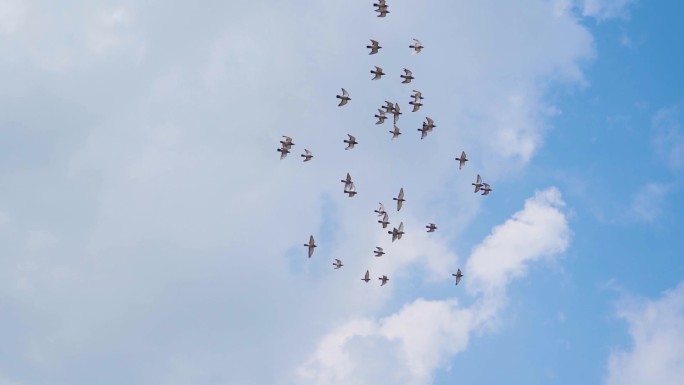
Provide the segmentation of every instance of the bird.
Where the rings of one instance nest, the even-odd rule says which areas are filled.
[[[365,283],[368,283],[370,279],[369,276],[369,271],[367,270],[364,276],[365,277],[360,280],[367,282]]]
[[[430,117],[426,117],[427,123],[425,122],[424,121],[423,126],[423,127],[428,129],[427,130],[431,132],[436,126],[435,124],[434,126],[434,121]]]
[[[400,107],[397,102],[396,104],[395,102],[393,110],[394,124],[396,125],[398,121],[401,114],[402,114],[400,111]]]
[[[474,193],[476,193],[481,190],[482,185],[483,185],[481,176],[478,173],[475,183],[471,183],[471,185],[475,186]]]
[[[373,116],[379,120],[374,124],[383,124],[386,118],[385,111],[382,110],[384,109],[378,109],[379,113],[378,114]]]
[[[456,277],[455,280],[455,286],[456,284],[457,286],[460,281],[462,276],[464,276],[459,268],[455,274],[452,274],[452,276]]]
[[[379,203],[379,209],[373,211],[379,215],[377,216],[383,216],[386,212],[384,205],[380,202]]]
[[[352,176],[351,178],[350,173],[347,173],[346,178],[340,181],[345,184],[345,190],[346,190],[348,185],[352,183]]]
[[[394,110],[394,105],[392,102],[386,101],[385,100],[386,105],[381,107],[386,110],[387,113],[392,113]]]
[[[381,285],[379,286],[384,286],[387,282],[390,279],[385,275],[381,276],[383,277],[377,278],[382,281]]]
[[[382,220],[378,220],[378,223],[382,224],[382,227],[385,228],[386,228],[389,223],[388,218],[388,213],[385,212],[383,215],[383,216]]]
[[[335,265],[334,269],[338,269],[342,267],[343,266],[342,262],[338,259],[335,259],[335,262],[333,262],[334,267]]]
[[[307,149],[305,149],[305,154],[301,154],[300,156],[306,158],[302,161],[305,162],[309,161],[313,158],[313,154]]]
[[[393,140],[399,137],[401,134],[400,130],[398,126],[394,125],[394,129],[389,131],[389,132],[393,134],[392,139]]]
[[[422,97],[422,93],[421,92],[417,90],[413,90],[414,94],[414,95],[410,96],[416,100],[416,101],[424,99],[424,97]]]
[[[371,49],[371,52],[368,54],[370,55],[378,53],[379,49],[381,49],[382,48],[376,40],[370,39],[371,43],[371,45],[365,47]]]
[[[493,190],[489,187],[491,186],[487,183],[483,183],[483,188],[482,186],[483,193],[480,195],[487,195]]]
[[[419,101],[417,100],[413,100],[408,103],[413,106],[413,108],[412,112],[417,112],[423,104]]]
[[[285,140],[281,140],[280,143],[281,143],[283,148],[290,149],[294,144],[291,137],[283,135],[283,138],[285,138]]]
[[[425,227],[428,228],[427,232],[434,232],[437,228],[437,227],[434,223],[430,223]]]
[[[405,73],[404,75],[400,75],[400,77],[404,79],[402,82],[402,83],[406,84],[410,83],[413,78],[414,80],[414,78],[411,71],[405,68],[403,69]]]
[[[376,80],[380,79],[382,75],[385,75],[381,67],[375,66],[375,70],[371,70],[370,72],[375,75],[371,80]]]
[[[468,160],[464,151],[462,151],[462,153],[460,157],[454,159],[459,161],[459,170],[462,169],[462,168]]]
[[[343,106],[347,104],[351,99],[349,96],[348,92],[343,88],[342,89],[342,95],[337,95],[336,97],[339,99],[341,99],[339,104],[337,105],[339,106]]]
[[[345,185],[345,189],[344,192],[348,194],[349,197],[352,197],[357,194],[354,182],[351,182],[347,185]]]
[[[308,247],[308,257],[311,258],[313,254],[315,246],[316,248],[317,246],[315,243],[313,235],[311,235],[308,244],[304,244],[304,246]]]
[[[415,55],[421,52],[421,51],[424,47],[418,39],[413,38],[414,42],[414,44],[409,46],[409,48],[415,49],[414,50],[411,55]]]
[[[402,239],[401,238],[404,233],[403,228],[403,222],[400,222],[399,228],[393,228],[393,230],[391,231],[387,231],[389,232],[387,233],[392,235],[392,242],[393,242],[398,239]]]
[[[424,123],[423,126],[424,127],[417,129],[417,130],[421,132],[421,140],[425,138],[430,130],[428,128]]]
[[[375,6],[378,8],[374,11],[379,12],[379,15],[376,17],[385,17],[389,12],[388,7],[384,1],[380,1],[379,3],[374,3],[374,7]]]
[[[397,201],[397,211],[401,211],[400,210],[402,207],[404,200],[405,202],[404,196],[404,192],[403,187],[402,187],[397,198],[394,198],[392,199]]]
[[[280,148],[276,150],[281,153],[280,160],[284,159],[290,151],[287,148],[283,147],[284,148]]]
[[[376,247],[376,250],[374,251],[375,255],[375,257],[380,257],[385,254],[382,247]]]
[[[356,144],[358,144],[355,137],[349,134],[347,134],[349,138],[347,139],[349,140],[344,140],[344,143],[346,143],[349,145],[344,149],[346,150],[353,149]]]

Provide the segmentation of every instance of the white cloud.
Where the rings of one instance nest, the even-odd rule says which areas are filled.
[[[569,231],[565,215],[560,209],[564,204],[557,189],[552,188],[539,192],[526,201],[524,209],[514,214],[512,218],[494,229],[491,235],[475,248],[466,265],[464,281],[477,296],[476,302],[468,307],[460,307],[456,299],[430,301],[417,299],[392,315],[376,320],[369,318],[354,319],[334,329],[321,340],[314,354],[298,370],[300,384],[371,384],[383,379],[389,383],[430,384],[437,368],[443,368],[452,356],[466,349],[471,333],[483,327],[490,327],[504,304],[505,288],[512,278],[524,275],[526,265],[536,260],[557,255],[565,250],[569,243]],[[496,288],[498,296],[491,296],[491,288]]]
[[[666,197],[669,191],[669,187],[662,184],[653,183],[649,183],[640,187],[633,197],[630,207],[629,213],[632,219],[640,221],[652,222],[658,218],[662,213]]]
[[[681,384],[684,374],[684,283],[680,283],[677,287],[664,293],[662,297],[656,300],[636,299],[628,300],[619,305],[618,312],[619,317],[627,321],[632,342],[630,349],[615,349],[609,357],[607,379],[603,382],[607,385],[634,385],[651,384],[674,385]]]
[[[630,5],[634,4],[636,0],[582,0],[582,12],[583,16],[593,17],[601,20],[605,19],[620,18],[624,19],[629,17],[629,13],[628,9]]]

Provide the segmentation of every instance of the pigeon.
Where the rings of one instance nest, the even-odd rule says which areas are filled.
[[[280,160],[284,159],[290,151],[287,148],[283,147],[284,148],[280,148],[276,150],[281,153]]]
[[[425,124],[423,124],[423,127],[417,130],[421,132],[421,140],[425,138],[430,130],[429,130]]]
[[[404,196],[404,192],[403,187],[402,187],[397,198],[394,198],[392,199],[397,201],[397,211],[401,211],[400,210],[402,207],[404,200],[405,202]]]
[[[414,50],[411,55],[415,55],[421,52],[422,49],[424,48],[421,43],[418,39],[413,38],[414,42],[414,44],[409,46],[409,48],[415,49]]]
[[[365,277],[360,280],[367,282],[365,283],[368,283],[370,279],[369,276],[369,271],[367,270],[364,276]]]
[[[305,244],[303,245],[308,247],[308,257],[311,258],[313,254],[315,246],[316,247],[318,246],[314,244],[314,239],[313,235],[311,235],[308,244]]]
[[[386,228],[389,223],[388,218],[388,213],[385,212],[383,215],[383,216],[382,220],[378,220],[378,223],[382,224],[382,227],[385,228]]]
[[[474,193],[477,193],[481,188],[483,184],[482,185],[482,180],[480,175],[478,174],[477,176],[476,183],[471,183],[471,185],[475,186]]]
[[[464,275],[461,272],[460,267],[455,274],[452,274],[452,276],[456,277],[455,280],[455,285],[458,285],[459,281],[460,283],[461,277]]]
[[[488,195],[492,189],[491,189],[489,184],[487,183],[483,183],[483,188],[482,186],[483,193],[480,195]]]
[[[281,140],[280,143],[281,143],[283,148],[290,149],[294,144],[291,137],[283,135],[283,138],[285,138],[285,140]]]
[[[381,285],[379,286],[384,286],[387,282],[390,279],[385,275],[384,274],[381,278],[377,278],[382,281]]]
[[[462,168],[468,160],[464,151],[462,151],[462,153],[460,157],[454,159],[459,161],[459,170],[462,169]]]
[[[399,228],[393,228],[393,230],[391,231],[387,231],[389,232],[387,233],[392,235],[392,242],[393,242],[398,239],[402,239],[401,238],[404,233],[403,228],[403,222],[400,222]]]
[[[342,89],[342,95],[337,95],[336,97],[339,99],[341,99],[339,104],[337,105],[339,106],[343,106],[347,104],[351,99],[349,96],[348,92],[343,88]]]
[[[385,111],[382,110],[384,109],[378,109],[379,113],[379,115],[375,115],[373,116],[379,120],[374,124],[383,124],[386,118]]]
[[[370,72],[375,75],[371,80],[376,80],[380,79],[382,75],[385,75],[381,67],[375,66],[375,70],[371,70]]]
[[[356,144],[358,144],[355,137],[349,134],[347,134],[349,138],[348,140],[344,140],[344,143],[346,143],[349,145],[344,149],[346,150],[353,149]]]
[[[434,232],[437,228],[437,227],[434,223],[430,223],[425,227],[428,228],[427,232]]]
[[[347,178],[340,181],[345,184],[345,190],[346,190],[348,185],[352,183],[352,179],[349,173],[347,173],[346,177]]]
[[[433,124],[435,123],[434,122],[430,117],[426,117],[427,123],[424,122],[423,125],[424,128],[428,128],[426,129],[430,132],[437,126]]]
[[[386,211],[383,204],[380,202],[379,204],[380,206],[378,210],[374,210],[374,212],[378,214],[378,216],[383,216],[386,212]]]
[[[382,247],[376,247],[376,250],[374,251],[375,255],[375,257],[380,257],[385,254]]]
[[[391,12],[388,9],[387,5],[383,5],[381,7],[379,4],[378,9],[374,10],[379,13],[377,17],[386,17],[387,14]]]
[[[349,197],[352,197],[357,194],[354,182],[351,182],[347,185],[345,185],[345,189],[344,192],[348,194]]]
[[[394,109],[394,105],[392,102],[386,101],[385,100],[386,105],[382,107],[382,108],[386,110],[387,113],[393,113]]]
[[[305,149],[305,154],[301,154],[300,156],[306,158],[302,161],[305,162],[309,161],[313,158],[313,154],[307,149]]]
[[[399,137],[401,134],[400,130],[398,126],[394,125],[394,129],[389,131],[389,132],[393,134],[392,140],[393,140]]]
[[[413,91],[415,94],[411,96],[416,101],[418,101],[424,99],[424,97],[422,97],[422,93],[420,91],[414,90]]]
[[[333,262],[334,267],[335,265],[334,269],[338,269],[342,267],[343,266],[342,262],[338,259],[335,259],[335,262]]]
[[[402,83],[406,84],[410,83],[412,79],[414,79],[413,75],[412,77],[412,72],[409,70],[404,68],[403,71],[404,69],[405,74],[400,76],[400,77],[404,79],[402,82]]]
[[[402,114],[400,111],[400,107],[397,102],[394,105],[393,112],[394,120],[394,124],[396,125],[398,121],[401,114]]]
[[[412,112],[417,112],[423,104],[419,101],[415,100],[417,101],[410,101],[409,104],[413,106],[413,108]]]
[[[365,47],[371,49],[371,52],[368,54],[370,55],[378,53],[379,49],[381,49],[382,48],[376,40],[370,39],[371,43],[371,45]]]

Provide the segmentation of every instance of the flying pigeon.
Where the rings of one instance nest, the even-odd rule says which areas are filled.
[[[365,47],[371,49],[371,52],[368,54],[370,55],[378,53],[379,49],[381,49],[382,48],[376,40],[370,39],[371,43],[371,45]]]
[[[415,49],[414,50],[411,55],[415,55],[421,52],[421,51],[424,47],[418,39],[413,38],[414,42],[414,44],[409,46],[409,48]]]
[[[382,75],[385,75],[381,67],[375,66],[375,70],[371,70],[370,72],[375,75],[371,80],[376,80],[380,79]]]
[[[434,223],[430,223],[425,227],[428,228],[427,232],[434,232],[437,228],[437,227]]]
[[[468,160],[464,151],[462,151],[462,153],[460,157],[454,159],[459,161],[459,170],[462,169],[462,168]]]
[[[382,109],[378,109],[379,113],[378,115],[375,115],[373,116],[379,120],[374,124],[383,124],[386,118],[385,111]]]
[[[464,275],[461,272],[460,268],[459,268],[456,273],[457,274],[452,274],[452,276],[456,277],[455,280],[455,285],[458,285],[459,281],[460,283],[461,277]]]
[[[334,269],[338,269],[342,267],[343,266],[342,262],[338,259],[335,259],[335,262],[333,262],[334,267],[335,265]]]
[[[392,242],[393,242],[398,239],[402,239],[401,238],[404,233],[403,228],[403,222],[400,222],[399,228],[393,228],[393,230],[391,231],[387,231],[389,232],[387,233],[392,235]]]
[[[341,99],[339,104],[337,105],[339,106],[343,106],[347,104],[351,99],[349,96],[348,92],[343,88],[342,89],[342,95],[337,95],[336,97],[339,99]]]
[[[413,100],[408,103],[413,106],[413,108],[412,112],[417,112],[423,104],[419,101],[413,101]]]
[[[475,186],[474,193],[477,193],[481,188],[483,184],[482,181],[481,176],[478,174],[477,176],[476,183],[471,183],[471,185]]]
[[[379,13],[377,17],[384,17],[390,12],[388,9],[387,5],[378,5],[378,9],[374,10]]]
[[[381,107],[386,110],[387,113],[392,113],[394,110],[394,105],[392,102],[386,101],[385,100],[386,105]]]
[[[376,250],[374,251],[375,255],[375,257],[380,257],[385,254],[382,247],[376,247]]]
[[[393,134],[392,140],[393,140],[399,137],[401,134],[400,130],[398,126],[394,125],[394,129],[389,131],[389,132]]]
[[[388,213],[385,212],[383,215],[383,216],[382,220],[378,220],[378,223],[382,224],[382,227],[385,228],[386,228],[389,223],[388,218]]]
[[[416,101],[424,99],[424,97],[422,97],[422,93],[421,92],[417,90],[413,90],[413,91],[415,94],[411,96]]]
[[[413,75],[412,77],[412,72],[409,70],[404,68],[403,71],[404,69],[405,74],[400,76],[400,77],[404,79],[402,82],[402,83],[406,84],[410,83],[412,79],[414,79]]]
[[[396,125],[398,121],[401,114],[402,114],[400,111],[400,107],[397,102],[394,105],[393,112],[394,120],[394,124]]]
[[[416,129],[421,132],[421,140],[425,138],[430,130],[428,128],[424,123],[422,128]]]
[[[309,161],[313,158],[313,154],[307,149],[305,149],[305,154],[301,154],[300,156],[306,158],[302,161],[306,162]]]
[[[400,210],[402,207],[404,200],[405,202],[404,196],[404,192],[403,187],[402,187],[397,198],[394,198],[392,199],[397,201],[397,211],[401,211]]]
[[[357,194],[354,182],[351,182],[347,185],[346,183],[344,192],[348,194],[349,197],[352,197]]]
[[[483,193],[480,195],[488,195],[492,189],[491,189],[489,184],[487,183],[483,183],[483,188],[482,186]]]
[[[380,206],[378,210],[374,210],[374,212],[378,214],[378,216],[381,216],[385,214],[386,212],[386,211],[383,204],[380,202],[379,204]]]
[[[368,283],[370,279],[369,276],[369,271],[367,270],[364,276],[365,277],[360,280],[367,282],[365,283]]]
[[[385,275],[384,274],[381,278],[377,278],[382,281],[381,285],[379,286],[384,286],[387,282],[390,279]]]
[[[346,177],[347,178],[340,181],[345,184],[345,190],[348,188],[346,187],[352,183],[352,179],[349,173],[347,173]]]
[[[280,148],[276,150],[281,153],[280,160],[284,159],[290,151],[287,148],[283,147],[284,148]]]
[[[316,247],[318,246],[314,244],[314,239],[313,235],[311,235],[308,244],[304,244],[304,246],[308,247],[308,257],[311,258],[313,254],[315,246]]]
[[[434,126],[434,121],[430,117],[426,117],[427,123],[424,122],[423,125],[424,128],[428,128],[426,129],[431,132],[436,126],[435,124]]]
[[[283,135],[283,138],[285,138],[285,140],[281,140],[280,143],[281,143],[283,148],[290,149],[294,144],[291,137]]]
[[[356,144],[358,144],[355,137],[349,134],[347,134],[349,138],[347,139],[349,140],[344,140],[344,143],[346,143],[349,145],[344,149],[346,150],[353,149]]]

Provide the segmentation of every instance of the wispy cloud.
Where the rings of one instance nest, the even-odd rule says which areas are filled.
[[[680,283],[677,287],[664,293],[661,298],[652,300],[631,298],[623,300],[618,306],[618,316],[628,322],[628,329],[631,340],[631,345],[628,349],[616,348],[611,354],[608,361],[607,374],[604,384],[609,385],[633,385],[652,384],[679,385],[684,377],[684,283]]]
[[[682,105],[677,105],[658,110],[654,115],[651,122],[652,132],[652,142],[658,157],[669,167],[674,170],[682,170],[684,167],[684,133],[682,130]]]

